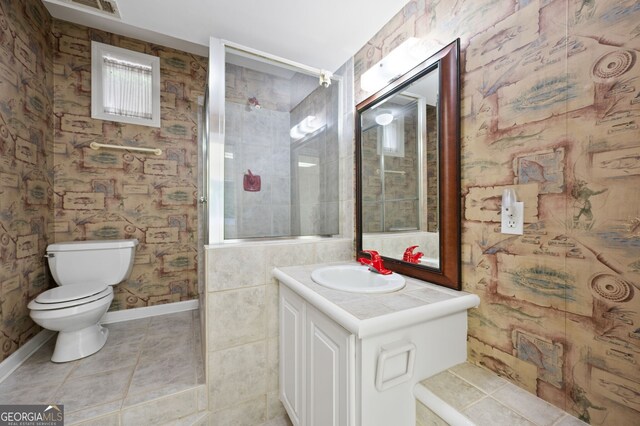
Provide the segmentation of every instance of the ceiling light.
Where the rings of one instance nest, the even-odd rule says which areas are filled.
[[[382,114],[378,114],[375,118],[376,123],[380,125],[385,126],[389,124],[393,121],[394,117],[391,113],[380,113]]]
[[[296,125],[290,129],[290,136],[294,141],[302,138],[310,134],[315,132],[324,126],[323,122],[315,116],[308,116]]]

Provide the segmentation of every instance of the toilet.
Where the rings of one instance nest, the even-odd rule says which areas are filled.
[[[131,274],[137,239],[121,240],[83,241],[64,242],[52,244],[47,247],[46,255],[52,275],[58,286],[42,293],[29,303],[30,315],[34,322],[44,328],[59,332],[51,360],[57,363],[68,362],[88,356],[100,350],[106,342],[109,330],[100,325],[99,321],[107,311],[113,299],[113,286],[125,280]]]

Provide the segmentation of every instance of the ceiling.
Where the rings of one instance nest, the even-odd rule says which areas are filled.
[[[120,14],[120,20],[73,4],[65,0],[42,0],[51,14],[56,18],[202,55],[208,56],[209,37],[213,36],[313,67],[334,71],[350,58],[396,14],[409,0],[325,0],[321,2],[304,0],[115,0]]]

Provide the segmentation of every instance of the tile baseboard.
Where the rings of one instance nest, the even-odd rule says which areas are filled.
[[[22,346],[3,361],[0,364],[0,382],[4,381],[7,377],[31,356],[35,352],[50,339],[56,334],[54,331],[46,330],[42,330]]]

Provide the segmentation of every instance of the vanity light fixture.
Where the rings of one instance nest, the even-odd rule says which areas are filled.
[[[290,137],[295,141],[296,141],[310,134],[315,132],[324,126],[323,122],[315,116],[308,116],[296,125],[290,129]]]
[[[390,52],[382,59],[365,72],[361,77],[360,85],[362,90],[369,93],[374,93],[391,82],[404,74],[425,60],[435,52],[436,52],[443,46],[438,46],[435,42],[419,38],[411,37],[406,40]]]

